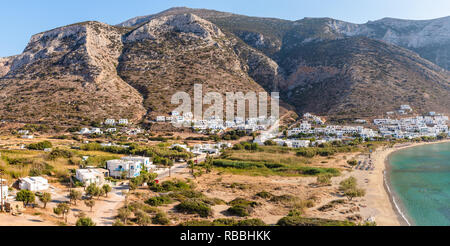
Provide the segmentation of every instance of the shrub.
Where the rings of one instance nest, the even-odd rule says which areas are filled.
[[[165,195],[166,196],[153,197],[144,202],[151,206],[159,206],[167,204],[170,204],[174,202],[169,196]]]
[[[170,220],[165,213],[157,213],[152,219],[152,223],[155,224],[164,225],[168,225],[170,224]]]
[[[357,185],[357,181],[356,178],[352,177],[350,177],[340,182],[340,186],[339,189],[344,192],[351,189],[355,189]]]
[[[175,207],[178,211],[191,214],[197,214],[201,217],[208,217],[212,215],[212,211],[210,205],[200,200],[196,199],[188,199],[184,201],[183,201],[178,205]]]
[[[191,187],[188,183],[181,181],[166,181],[161,184],[159,184],[153,183],[150,187],[151,190],[155,192],[166,192],[183,190],[187,190],[191,189]]]
[[[41,141],[43,142],[33,143],[28,145],[28,149],[37,150],[43,150],[48,148],[52,148],[52,143],[48,141]]]
[[[301,156],[309,158],[311,158],[315,156],[316,156],[317,152],[314,149],[310,148],[301,148],[296,154],[298,155],[296,156]]]
[[[59,158],[71,158],[73,156],[72,152],[68,151],[69,150],[57,149],[53,149],[49,154],[48,159],[53,160],[55,160]]]
[[[230,207],[227,211],[232,215],[243,217],[249,216],[251,214],[250,213],[254,210],[252,209],[260,204],[254,201],[250,201],[242,198],[237,198],[230,202],[229,203]]]
[[[265,191],[263,191],[258,193],[254,196],[266,199],[269,199],[273,197],[274,195],[269,192]]]
[[[188,221],[181,224],[179,225],[182,226],[268,226],[262,220],[258,219],[247,219],[243,220],[227,219],[223,218],[221,219],[217,219],[213,221],[204,220],[200,220]]]
[[[355,160],[350,160],[346,162],[351,166],[355,166],[359,163]]]
[[[91,218],[85,217],[81,217],[83,218],[79,218],[76,223],[76,226],[80,226],[89,227],[96,226],[96,225],[92,220]]]
[[[284,217],[278,221],[277,225],[282,226],[355,226],[355,224],[351,222],[345,221],[330,220],[317,218],[304,218],[300,216],[287,216],[285,217]]]
[[[243,217],[249,216],[252,211],[251,207],[242,205],[235,205],[231,207],[226,211],[229,213],[236,216]]]
[[[329,174],[321,174],[323,175],[318,175],[317,178],[317,184],[322,185],[331,185],[331,177],[333,177]]]

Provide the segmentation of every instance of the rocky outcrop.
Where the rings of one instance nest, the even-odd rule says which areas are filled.
[[[157,41],[161,36],[172,32],[181,33],[180,37],[187,39],[199,39],[204,41],[211,45],[217,43],[213,40],[224,36],[221,30],[216,26],[211,23],[192,14],[184,14],[178,15],[166,16],[155,19],[153,19],[134,30],[128,34],[125,40],[127,42],[133,42],[151,39]]]

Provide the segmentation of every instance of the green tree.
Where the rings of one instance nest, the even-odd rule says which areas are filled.
[[[356,178],[352,177],[350,177],[340,182],[340,186],[339,189],[344,192],[348,190],[356,188],[357,184],[357,182]]]
[[[44,209],[46,208],[47,204],[47,203],[51,201],[51,194],[49,193],[43,193],[39,198],[39,199],[43,204],[44,202]]]
[[[92,212],[92,210],[95,205],[95,201],[93,200],[85,200],[84,202],[87,207],[89,207],[91,212]]]
[[[358,164],[357,160],[350,160],[346,162],[348,163],[348,164],[353,167],[357,165]]]
[[[344,195],[351,201],[354,199],[352,198],[361,197],[365,196],[366,193],[364,189],[354,188],[353,188],[344,192]]]
[[[52,148],[52,143],[48,141],[45,141],[41,142],[35,143],[28,145],[28,149],[37,150],[42,150],[50,148]]]
[[[96,225],[92,220],[91,218],[87,217],[81,217],[83,218],[79,218],[76,223],[76,226],[80,226],[89,227],[96,226]]]
[[[67,203],[61,203],[57,205],[58,206],[53,209],[54,213],[58,215],[62,215],[66,223],[67,223],[67,216],[70,211],[70,205]]]
[[[190,160],[189,159],[188,163],[187,163],[189,168],[190,168],[192,176],[194,173],[195,164],[194,161]]]
[[[18,201],[22,201],[24,206],[25,207],[29,205],[29,204],[33,204],[35,201],[35,194],[32,192],[28,190],[20,190],[16,195],[16,200]]]
[[[206,173],[211,173],[213,165],[213,158],[209,155],[208,154],[205,160],[204,165],[204,166]]]
[[[333,177],[329,174],[325,174],[317,176],[317,184],[322,185],[330,185],[331,183],[331,177]]]
[[[82,199],[82,193],[79,191],[72,189],[71,191],[70,189],[69,196],[70,202],[74,202],[75,205],[77,205],[77,201]]]
[[[100,192],[100,190],[98,186],[95,184],[93,183],[89,185],[86,189],[86,194],[92,198],[92,197],[99,196]]]
[[[107,184],[105,184],[102,186],[102,190],[104,191],[106,197],[108,196],[108,192],[109,194],[112,190],[111,186]]]

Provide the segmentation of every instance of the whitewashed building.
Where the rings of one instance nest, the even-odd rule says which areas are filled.
[[[91,184],[95,184],[100,185],[104,184],[105,180],[105,171],[106,171],[107,174],[107,170],[101,171],[102,170],[96,169],[80,169],[76,170],[76,179],[88,186]]]
[[[110,176],[115,177],[122,177],[122,174],[125,173],[127,178],[133,178],[139,176],[141,171],[145,170],[150,171],[155,168],[152,161],[148,157],[128,156],[130,157],[125,157],[118,159],[107,161],[107,169],[109,170]]]
[[[128,125],[129,123],[128,119],[119,119],[119,120],[118,124],[121,125]]]
[[[112,126],[116,125],[116,120],[114,119],[106,119],[104,123],[106,125],[112,125]]]
[[[48,180],[42,177],[26,177],[28,178],[24,178],[20,179],[19,188],[22,190],[28,190],[34,192],[48,190],[49,188]]]

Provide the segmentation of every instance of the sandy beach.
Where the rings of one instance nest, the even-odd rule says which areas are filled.
[[[362,216],[366,218],[374,217],[378,226],[407,226],[408,222],[403,217],[394,203],[390,194],[384,177],[387,165],[387,159],[390,154],[402,149],[423,145],[450,142],[450,139],[437,142],[415,143],[410,143],[400,144],[391,148],[385,148],[385,147],[377,149],[372,155],[372,161],[374,162],[375,168],[372,172],[366,174],[367,183],[364,185],[367,193],[365,200],[367,207],[361,209]]]

